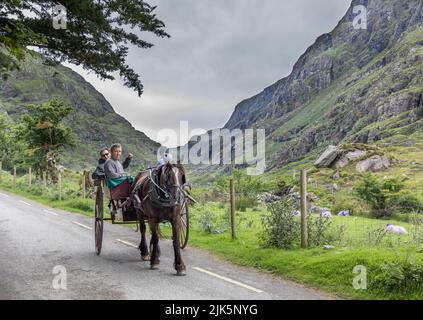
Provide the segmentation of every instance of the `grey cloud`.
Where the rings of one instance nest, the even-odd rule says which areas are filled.
[[[149,0],[150,5],[157,5],[157,14],[165,23],[171,39],[158,39],[144,32],[142,36],[156,45],[148,50],[134,49],[130,50],[129,63],[141,75],[145,88],[144,96],[139,99],[134,92],[122,87],[120,81],[103,82],[90,75],[89,79],[106,97],[118,112],[128,119],[135,127],[155,139],[157,131],[163,128],[178,129],[179,120],[188,120],[191,127],[209,129],[222,126],[227,120],[238,102],[258,93],[267,86],[289,74],[293,65],[299,57],[314,41],[321,34],[332,30],[347,10],[351,0],[294,0],[290,1],[272,0]]]

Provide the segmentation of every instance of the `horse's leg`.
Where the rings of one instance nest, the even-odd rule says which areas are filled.
[[[174,266],[177,272],[177,276],[181,276],[185,275],[184,272],[186,269],[186,267],[182,259],[180,246],[179,235],[180,229],[179,231],[179,226],[180,222],[174,220],[171,222],[172,226],[173,241],[174,255],[175,259],[174,262]]]
[[[151,269],[156,269],[160,262],[159,257],[160,253],[158,250],[158,244],[159,238],[157,228],[158,225],[156,221],[149,221],[150,223],[150,227],[152,235],[151,238],[151,242],[150,246],[152,246],[151,256],[150,259],[150,263]]]
[[[141,239],[139,247],[141,258],[144,261],[148,261],[150,260],[149,251],[147,246],[146,235],[146,227],[145,222],[143,216],[140,220],[140,225]]]

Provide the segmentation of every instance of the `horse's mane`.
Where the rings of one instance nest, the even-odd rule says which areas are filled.
[[[181,172],[182,178],[182,183],[185,184],[186,182],[186,171],[183,165],[179,163],[177,164],[173,164],[169,162],[162,166],[161,171],[162,169],[162,174],[166,174],[174,167],[178,168]]]

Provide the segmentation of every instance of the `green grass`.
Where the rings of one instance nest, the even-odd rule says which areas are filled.
[[[389,293],[371,285],[377,282],[373,279],[380,273],[380,269],[384,262],[397,259],[398,254],[405,255],[410,248],[404,248],[394,249],[382,247],[338,248],[331,250],[326,250],[321,248],[288,250],[283,250],[272,248],[260,248],[255,231],[240,231],[236,240],[231,240],[229,233],[212,235],[197,231],[191,231],[190,245],[208,250],[228,260],[244,266],[254,267],[260,270],[267,271],[283,277],[319,288],[343,298],[370,299],[423,299],[422,292],[399,292]],[[358,265],[362,265],[367,268],[369,284],[367,290],[355,290],[352,285],[354,277],[353,268]],[[415,255],[418,261],[423,262],[422,254]]]
[[[413,239],[413,225],[407,222],[369,219],[364,217],[333,217],[334,226],[344,225],[345,231],[343,241],[330,250],[320,248],[283,250],[275,248],[263,248],[258,236],[262,229],[260,215],[266,210],[262,207],[249,209],[244,212],[237,212],[237,240],[232,240],[230,234],[228,208],[227,204],[208,202],[192,207],[190,211],[191,222],[189,246],[205,249],[227,260],[240,265],[251,267],[320,289],[342,298],[367,299],[423,299],[422,290],[409,289],[399,290],[386,290],[386,271],[383,266],[387,262],[396,262],[408,259],[416,262],[419,266],[423,264],[422,246]],[[26,176],[18,180],[19,189],[11,188],[11,176],[3,172],[0,188],[26,197],[52,207],[93,217],[94,200],[68,197],[59,202],[54,195],[33,195],[34,189],[25,188]],[[404,226],[411,233],[404,237],[387,236],[379,245],[370,245],[373,240],[372,231],[383,229],[388,222]],[[355,290],[352,285],[354,277],[353,268],[360,264],[367,268],[368,286],[367,290]],[[170,226],[166,224],[161,227],[165,235],[170,239]],[[206,217],[210,223],[212,232],[203,231]],[[68,182],[75,187],[79,182],[70,178]]]

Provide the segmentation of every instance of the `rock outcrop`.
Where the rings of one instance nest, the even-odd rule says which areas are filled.
[[[340,148],[335,146],[331,145],[330,145],[316,161],[314,164],[316,168],[330,167],[340,154]]]
[[[356,170],[361,173],[366,172],[380,172],[385,170],[389,168],[391,164],[390,163],[389,159],[385,156],[376,155],[364,160],[359,162],[356,166]]]
[[[367,151],[363,150],[354,150],[356,151],[349,152],[342,156],[337,160],[335,164],[336,168],[342,168],[346,166],[351,162],[355,160],[363,157],[366,155]]]

